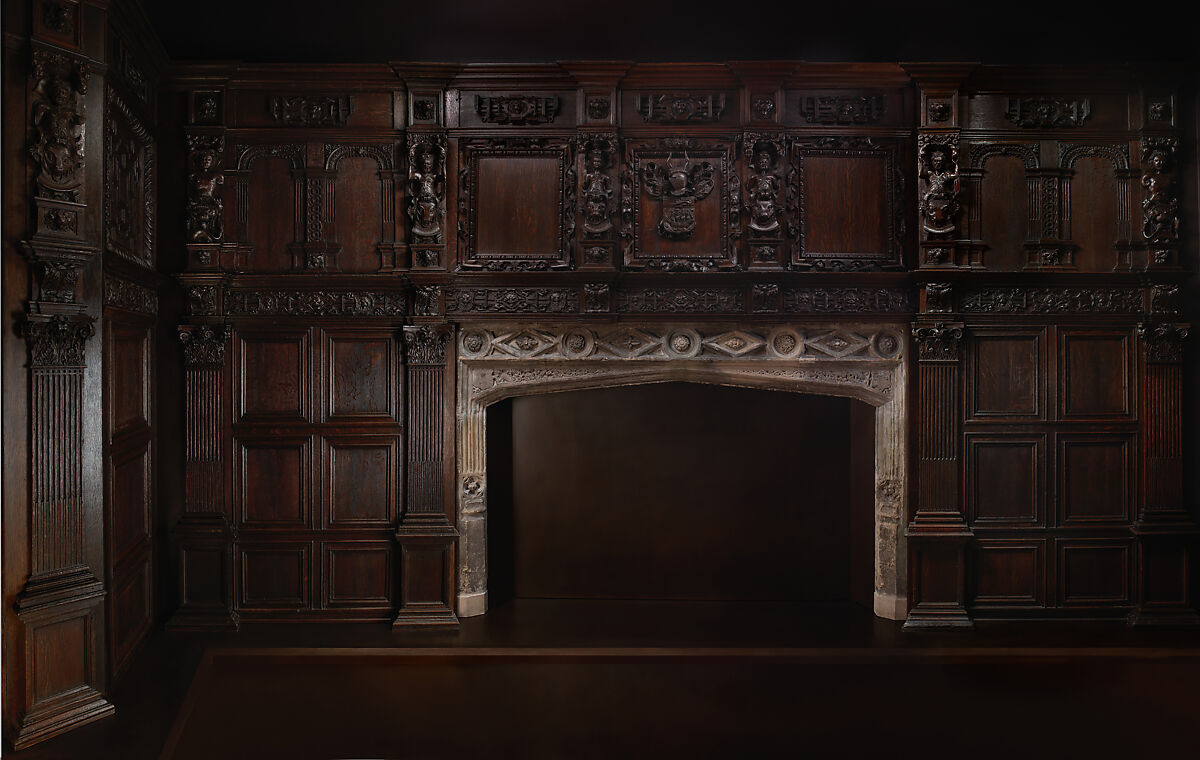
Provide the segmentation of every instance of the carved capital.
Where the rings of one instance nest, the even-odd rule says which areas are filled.
[[[183,345],[185,362],[188,367],[214,366],[219,367],[224,365],[227,341],[232,333],[227,326],[214,327],[206,325],[198,326],[179,326],[179,338]]]
[[[1190,325],[1186,324],[1166,322],[1162,323],[1142,323],[1138,325],[1138,332],[1142,339],[1147,363],[1178,363],[1182,361],[1183,353],[1183,345],[1190,332]]]
[[[409,366],[442,366],[446,363],[447,349],[453,330],[450,325],[418,325],[404,327],[403,332],[406,349],[406,361]]]
[[[46,318],[30,316],[22,323],[21,332],[29,347],[29,368],[83,367],[85,363],[85,347],[87,340],[95,334],[94,321],[91,317],[58,315]]]
[[[957,362],[960,354],[960,344],[964,334],[964,327],[962,323],[953,323],[938,322],[930,324],[919,324],[915,325],[912,332],[918,343],[920,361],[947,362]]]

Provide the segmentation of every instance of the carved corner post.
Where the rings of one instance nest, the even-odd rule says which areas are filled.
[[[961,222],[959,136],[962,127],[959,101],[961,85],[977,64],[971,63],[915,63],[902,65],[916,83],[919,93],[918,157],[919,268],[951,268],[971,265],[973,249],[965,238]]]
[[[965,608],[966,568],[966,546],[971,536],[960,500],[962,387],[961,350],[964,334],[964,323],[955,320],[952,287],[945,283],[928,283],[923,287],[922,312],[912,329],[918,348],[916,439],[917,443],[917,503],[906,532],[909,539],[909,588],[910,608],[905,628],[973,627]]]
[[[1138,329],[1142,345],[1142,377],[1141,420],[1143,461],[1140,512],[1133,526],[1136,547],[1135,592],[1136,607],[1130,618],[1131,625],[1200,625],[1200,616],[1192,605],[1190,583],[1192,553],[1199,528],[1183,503],[1183,348],[1191,326],[1173,322],[1141,323]]]
[[[454,609],[454,573],[457,532],[451,517],[452,494],[448,485],[452,479],[454,452],[451,393],[454,385],[448,378],[452,368],[447,360],[452,354],[453,326],[446,324],[424,324],[403,327],[407,384],[406,435],[406,503],[396,534],[400,552],[400,592],[399,609],[392,627],[458,625]]]
[[[35,175],[29,206],[35,221],[32,236],[21,244],[33,267],[33,290],[19,324],[28,349],[28,541],[26,566],[10,561],[7,569],[29,573],[18,595],[15,608],[19,632],[7,663],[15,674],[7,681],[19,715],[11,742],[17,750],[115,712],[105,697],[104,582],[92,569],[97,559],[94,537],[103,518],[103,503],[93,486],[92,461],[101,444],[92,421],[101,415],[96,395],[90,390],[97,367],[87,373],[88,342],[96,331],[96,320],[88,314],[92,289],[81,277],[99,258],[88,220],[88,196],[97,197],[95,188],[86,187],[85,149],[99,151],[96,131],[85,141],[85,99],[89,91],[89,63],[70,51],[33,42],[28,149]]]
[[[185,496],[184,513],[174,532],[179,549],[180,607],[167,625],[170,630],[238,629],[239,623],[233,597],[233,556],[237,534],[226,501],[224,402],[225,397],[226,351],[231,332],[227,326],[183,326],[178,329],[184,352],[185,376],[186,431]]]

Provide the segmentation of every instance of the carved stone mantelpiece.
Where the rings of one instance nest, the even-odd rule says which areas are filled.
[[[875,406],[875,613],[888,619],[903,619],[906,612],[906,541],[902,527],[907,511],[908,465],[906,389],[908,343],[903,325],[867,324],[750,326],[702,324],[624,324],[593,327],[565,323],[528,325],[518,323],[464,326],[458,337],[457,460],[458,616],[482,615],[487,610],[488,560],[486,547],[487,493],[486,411],[488,406],[507,398],[559,391],[676,381],[685,381],[849,397]],[[593,297],[599,302],[604,295],[596,290]]]

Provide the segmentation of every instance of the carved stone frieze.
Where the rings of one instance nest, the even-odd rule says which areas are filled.
[[[959,310],[964,313],[1114,313],[1132,314],[1142,313],[1144,306],[1144,294],[1142,288],[1130,287],[1071,287],[1050,288],[995,287],[991,288],[967,288],[962,295]]]
[[[405,346],[405,361],[408,366],[440,366],[446,363],[447,349],[453,330],[449,325],[418,325],[416,326],[404,326],[403,331]]]
[[[225,294],[226,314],[233,316],[301,315],[306,316],[365,316],[395,317],[407,315],[407,305],[404,293],[398,291],[324,290],[266,290],[232,289]]]
[[[956,218],[959,211],[959,175],[957,139],[955,135],[923,134],[918,137],[920,171],[919,176],[921,182],[919,211],[921,216],[923,231],[928,238],[943,239],[951,236],[956,230]]]
[[[106,249],[124,258],[150,268],[154,266],[156,192],[155,179],[156,175],[154,142],[147,129],[114,89],[108,87],[105,127],[105,193],[104,236]]]
[[[886,101],[883,95],[879,94],[864,95],[808,96],[800,100],[800,111],[806,122],[811,124],[832,125],[863,125],[879,123],[884,118]]]
[[[1143,236],[1151,245],[1178,243],[1180,215],[1179,200],[1175,185],[1176,158],[1179,147],[1179,140],[1173,137],[1163,138],[1145,138],[1141,143],[1142,163],[1142,185],[1145,191],[1142,202],[1143,220]]]
[[[962,323],[951,323],[937,322],[930,324],[918,324],[913,327],[912,333],[918,344],[919,350],[919,357],[920,361],[947,362],[953,362],[958,360],[960,352],[960,344],[964,334],[964,328]]]
[[[1148,324],[1138,324],[1138,333],[1142,339],[1147,362],[1152,363],[1181,363],[1183,356],[1183,346],[1190,333],[1190,325],[1166,322]]]
[[[352,95],[276,95],[270,97],[268,101],[270,115],[277,122],[288,127],[324,127],[345,125],[352,111]]]
[[[493,313],[574,313],[578,311],[578,295],[575,288],[519,287],[462,287],[445,289],[445,313],[452,314]]]
[[[88,93],[89,68],[87,63],[66,54],[39,49],[34,51],[32,73],[34,88],[31,121],[35,133],[28,151],[38,167],[35,195],[39,198],[77,203],[82,201],[84,154],[84,124],[86,118],[79,97]]]
[[[224,176],[220,163],[224,154],[225,142],[223,137],[207,135],[188,135],[190,172],[188,178],[188,193],[186,222],[189,241],[195,243],[219,243],[223,238],[224,202],[223,198]]]
[[[1091,114],[1091,101],[1087,98],[1024,97],[1024,98],[1008,98],[1005,114],[1007,120],[1017,126],[1025,128],[1041,128],[1045,129],[1082,127]]]
[[[65,367],[84,367],[86,341],[95,334],[94,320],[90,317],[57,315],[47,318],[27,317],[21,324],[21,332],[27,343],[29,351],[29,367],[35,369]]]
[[[615,136],[608,134],[585,134],[578,138],[579,151],[584,155],[584,171],[581,191],[579,195],[579,211],[583,219],[583,232],[585,237],[593,238],[606,237],[614,228],[612,217],[616,209],[616,190],[614,181],[609,174],[615,150]]]
[[[227,345],[232,332],[228,326],[217,326],[201,325],[199,326],[180,326],[178,330],[179,338],[183,346],[185,364],[189,367],[219,367],[224,364]]]
[[[150,315],[156,314],[158,310],[158,295],[152,288],[117,277],[107,273],[104,278],[104,305]]]
[[[715,122],[720,120],[726,105],[726,96],[722,93],[647,93],[636,95],[635,106],[645,122],[660,123]]]
[[[444,234],[447,152],[445,136],[425,133],[408,133],[409,198],[408,213],[412,223],[412,238],[414,243],[444,244]]]
[[[783,311],[790,313],[908,313],[914,310],[912,293],[908,289],[892,288],[864,288],[844,287],[840,288],[786,288],[783,293]]]
[[[617,290],[615,298],[615,311],[622,313],[740,313],[745,311],[745,292],[739,288],[631,288]]]
[[[558,96],[514,94],[491,96],[477,95],[475,100],[476,112],[484,123],[508,125],[552,124],[559,112],[561,100]]]

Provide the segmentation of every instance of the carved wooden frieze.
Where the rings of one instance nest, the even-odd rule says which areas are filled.
[[[228,291],[224,298],[226,314],[233,316],[274,316],[278,315],[328,317],[362,316],[367,317],[399,317],[407,314],[407,301],[404,293],[399,291],[343,290],[286,290],[282,289],[260,290],[240,289],[236,288]]]
[[[801,114],[807,123],[825,125],[868,125],[880,123],[884,119],[886,99],[881,93],[867,95],[841,95],[807,96],[800,99],[799,106]]]
[[[107,273],[104,278],[104,305],[150,315],[156,314],[158,310],[158,295],[152,288],[117,277]]]
[[[569,269],[574,265],[572,254],[575,235],[577,184],[573,140],[558,138],[495,138],[460,140],[458,226],[461,270],[512,271],[535,271]],[[509,235],[515,219],[519,221],[520,235]]]
[[[691,123],[716,122],[720,120],[726,106],[726,96],[722,93],[643,93],[636,96],[635,107],[645,123]]]
[[[740,313],[745,311],[745,292],[739,288],[629,288],[617,290],[615,297],[615,311],[619,313],[636,313],[640,314],[659,313]]]
[[[1150,324],[1138,324],[1138,333],[1142,339],[1147,362],[1159,364],[1177,364],[1182,361],[1184,344],[1190,333],[1190,325],[1166,322]]]
[[[520,287],[462,287],[447,289],[445,293],[445,313],[451,315],[490,313],[574,313],[578,311],[578,293],[574,288]]]
[[[1136,287],[1070,287],[1048,288],[993,287],[989,288],[964,288],[958,309],[965,313],[1096,313],[1135,314],[1144,312],[1144,290]]]
[[[1091,113],[1091,100],[1086,98],[1024,97],[1008,99],[1005,114],[1007,120],[1018,127],[1051,129],[1083,127]]]
[[[671,271],[704,271],[739,268],[735,244],[741,233],[740,182],[733,166],[734,143],[725,139],[666,138],[657,140],[631,140],[626,142],[625,163],[622,181],[621,237],[624,243],[626,268]]]
[[[107,102],[105,126],[105,199],[104,234],[106,250],[146,267],[154,267],[155,198],[155,179],[156,175],[154,143],[149,132],[111,87],[107,91]]]
[[[1179,285],[1169,284],[1171,285],[1154,285],[1151,289],[1151,304],[1150,313],[1158,315],[1177,316],[1181,313],[1182,302],[1181,297],[1181,289]]]
[[[345,125],[352,111],[352,95],[273,95],[268,100],[268,107],[271,117],[281,125],[291,127],[325,127]]]
[[[189,243],[219,243],[224,237],[224,207],[223,199],[224,175],[221,165],[225,144],[223,137],[210,135],[189,135],[187,139],[189,152],[188,157],[190,168],[187,187],[188,191],[186,221]]]
[[[481,121],[485,123],[503,125],[541,125],[553,123],[560,110],[561,99],[557,96],[517,94],[508,95],[477,95],[475,99],[475,109]]]
[[[901,288],[865,288],[844,287],[840,288],[784,288],[782,295],[782,311],[789,313],[839,313],[843,312],[900,313],[911,313],[914,309],[914,300],[911,291]]]
[[[798,217],[798,239],[791,258],[792,268],[843,271],[855,271],[900,268],[902,247],[906,228],[903,198],[904,178],[899,166],[897,143],[859,136],[798,138],[792,144],[795,195],[795,213]],[[859,192],[851,193],[843,188],[840,178],[848,174],[854,177]],[[863,207],[870,208],[870,224],[855,223],[853,219],[862,219]]]

